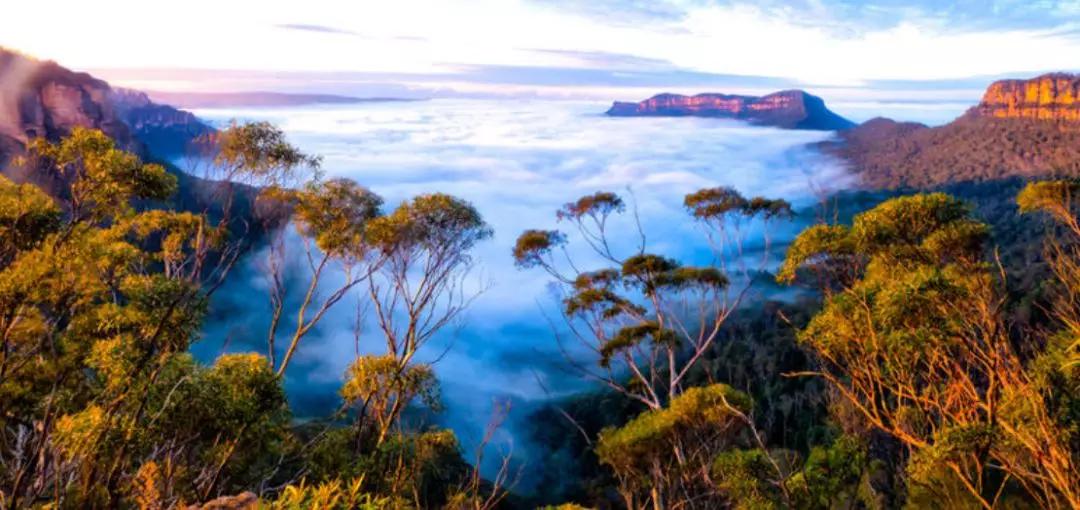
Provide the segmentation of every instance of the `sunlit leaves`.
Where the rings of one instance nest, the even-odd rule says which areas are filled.
[[[729,445],[734,443],[743,425],[736,412],[747,412],[752,404],[748,396],[724,384],[715,384],[710,386],[691,388],[671,401],[666,408],[643,412],[621,428],[608,428],[601,432],[596,452],[601,462],[610,466],[619,473],[634,477],[649,477],[655,462],[673,466],[677,462],[672,456],[672,446],[701,432],[719,435],[720,443]]]
[[[859,214],[854,218],[851,229],[852,239],[857,249],[865,253],[872,254],[887,250],[899,245],[917,245],[924,239],[944,227],[958,221],[965,220],[970,212],[970,208],[960,200],[942,193],[932,193],[906,196],[888,200],[869,211]]]
[[[327,181],[311,183],[296,193],[294,211],[294,220],[302,234],[314,239],[317,246],[324,252],[336,257],[362,258],[368,248],[366,234],[369,222],[378,217],[382,203],[381,197],[348,179],[332,179]]]
[[[806,229],[789,245],[785,259],[776,275],[779,282],[788,283],[794,280],[797,270],[803,266],[834,258],[854,255],[854,246],[850,236],[849,228],[845,226],[815,225]]]
[[[645,341],[651,341],[654,345],[669,346],[677,346],[678,339],[674,332],[664,328],[654,321],[646,321],[644,322],[622,327],[608,340],[600,346],[600,365],[606,368],[610,365],[612,358],[619,353],[632,348]]]
[[[619,196],[610,192],[596,192],[596,193],[582,197],[576,201],[565,204],[556,214],[559,220],[579,220],[586,216],[602,219],[612,214],[621,212],[625,210],[625,204]]]
[[[0,176],[0,269],[8,265],[17,252],[28,250],[35,247],[49,234],[59,230],[62,213],[49,197],[38,188],[30,184],[16,185],[5,177]]]
[[[703,189],[686,195],[684,199],[684,206],[695,219],[706,221],[721,221],[729,217],[754,217],[759,216],[766,220],[777,218],[782,219],[787,219],[793,216],[790,203],[781,199],[770,199],[763,197],[754,197],[748,200],[732,187],[716,187]]]
[[[1055,181],[1047,181],[1033,182],[1026,185],[1017,196],[1016,200],[1021,212],[1028,213],[1038,211],[1057,213],[1058,211],[1067,212],[1070,205],[1080,192],[1080,182],[1060,180]]]
[[[132,199],[165,200],[175,191],[177,180],[160,165],[143,163],[136,155],[116,148],[113,140],[100,131],[75,127],[70,136],[57,143],[52,143],[42,139],[35,140],[27,147],[32,159],[37,160],[50,167],[66,181],[70,183],[70,191],[67,196],[68,208],[73,221],[97,221],[123,215],[130,211]]]
[[[734,212],[741,213],[747,209],[749,203],[738,191],[729,187],[706,188],[685,196],[684,205],[696,219],[713,219]]]
[[[318,172],[322,159],[305,154],[289,143],[283,131],[269,122],[234,123],[214,136],[212,141],[217,151],[214,158],[217,165],[225,170],[226,174],[219,177],[224,179],[262,186],[288,186],[300,178],[306,177],[305,172]]]
[[[544,263],[545,258],[549,256],[552,250],[566,243],[565,235],[557,231],[551,230],[527,230],[518,237],[512,252],[516,266],[523,268],[532,268]]]
[[[492,231],[475,208],[466,201],[446,194],[436,193],[417,196],[410,201],[401,203],[392,213],[373,220],[368,229],[369,240],[385,252],[418,249],[441,252],[450,251],[462,254],[478,242],[491,237]]]

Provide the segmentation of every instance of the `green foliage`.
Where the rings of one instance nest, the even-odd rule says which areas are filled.
[[[732,508],[743,510],[768,510],[780,508],[780,497],[774,485],[767,481],[776,475],[769,454],[759,449],[735,450],[720,453],[713,462],[711,469],[711,475],[719,490],[733,503]]]
[[[222,180],[274,187],[287,186],[302,176],[303,172],[309,169],[317,172],[321,164],[321,158],[306,155],[289,143],[281,129],[268,122],[233,123],[228,128],[216,134],[213,141],[216,151],[214,158],[216,164],[224,170],[224,175],[214,176]]]
[[[12,260],[16,253],[36,248],[48,235],[57,231],[61,223],[61,211],[45,193],[35,186],[28,184],[17,185],[0,175],[0,268],[6,267]]]
[[[1072,199],[1080,190],[1080,183],[1073,181],[1054,180],[1046,181],[1032,182],[1026,185],[1016,197],[1016,201],[1022,213],[1041,211],[1047,212],[1057,210],[1067,210]]]
[[[379,196],[350,180],[338,178],[327,181],[308,184],[304,189],[296,193],[296,203],[294,209],[294,220],[303,234],[314,239],[320,250],[335,257],[362,258],[368,247],[366,240],[366,230],[370,222],[379,216],[382,200]]]
[[[608,428],[601,432],[596,449],[600,461],[612,467],[616,472],[644,479],[649,477],[656,462],[665,457],[670,457],[672,445],[684,439],[686,435],[707,431],[711,434],[725,435],[723,443],[730,443],[743,424],[736,412],[746,413],[752,404],[746,395],[722,383],[709,386],[691,388],[671,401],[670,405],[663,409],[646,411],[620,428]],[[675,462],[669,458],[663,463]]]
[[[625,202],[617,195],[610,192],[597,192],[591,195],[584,196],[576,201],[565,204],[557,213],[557,217],[561,220],[578,220],[586,216],[597,218],[605,218],[611,214],[625,211]]]
[[[848,265],[852,277],[827,295],[823,308],[800,334],[800,341],[821,358],[821,374],[869,426],[886,433],[913,451],[907,467],[912,486],[926,487],[945,479],[950,489],[963,488],[962,498],[981,505],[1013,490],[1013,479],[1022,481],[1032,496],[1051,506],[1073,498],[1072,482],[1032,486],[1033,480],[1045,475],[1068,481],[1078,476],[1069,459],[1059,464],[1036,461],[1042,456],[1070,457],[1065,434],[1055,426],[1038,390],[1013,349],[999,313],[997,291],[988,265],[980,261],[989,229],[968,217],[968,209],[956,199],[939,193],[891,199],[855,217],[851,229],[817,230],[799,238],[781,276],[789,280],[795,269],[820,258]]]
[[[371,221],[368,230],[368,235],[371,242],[385,252],[406,252],[419,249],[430,250],[440,253],[454,253],[463,254],[478,242],[490,238],[493,233],[473,206],[467,202],[446,194],[436,193],[417,196],[411,201],[402,203],[391,213]]]
[[[801,469],[793,475],[788,485],[800,500],[799,504],[800,508],[817,509],[846,508],[856,507],[856,502],[862,502],[866,507],[873,508],[874,504],[866,499],[864,488],[870,484],[865,480],[869,475],[870,463],[864,442],[860,438],[845,435],[834,440],[831,444],[815,446],[811,450]]]
[[[632,348],[645,341],[650,341],[657,345],[674,345],[678,340],[675,334],[670,330],[663,328],[657,323],[652,320],[620,328],[611,338],[600,346],[600,366],[608,367],[613,357],[618,353]]]
[[[69,205],[69,214],[74,222],[83,221],[98,222],[108,218],[120,217],[131,212],[131,199],[163,200],[172,195],[176,187],[176,178],[159,165],[145,164],[135,155],[117,148],[113,140],[100,131],[76,127],[70,136],[55,144],[42,139],[34,140],[27,148],[32,158],[41,159],[71,185],[66,198]]]
[[[695,218],[704,221],[711,221],[722,220],[733,215],[737,216],[752,217],[759,216],[766,220],[775,219],[790,219],[793,215],[790,203],[781,199],[770,199],[762,197],[755,197],[748,200],[733,188],[727,187],[706,188],[687,195],[684,200],[684,205]]]
[[[260,502],[257,508],[269,510],[376,510],[387,508],[391,502],[390,498],[375,496],[362,490],[364,483],[364,478],[360,477],[346,483],[339,479],[316,484],[309,484],[303,481],[298,484],[287,486],[277,498],[270,501]]]
[[[524,268],[530,268],[539,265],[543,258],[549,256],[552,249],[565,244],[565,236],[557,231],[527,230],[520,235],[515,244],[512,253],[516,266]]]

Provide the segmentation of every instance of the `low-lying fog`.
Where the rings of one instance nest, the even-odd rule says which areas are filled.
[[[682,207],[682,195],[703,187],[731,185],[745,194],[785,198],[803,207],[812,204],[817,190],[842,188],[849,180],[838,164],[817,154],[806,145],[831,137],[831,133],[769,129],[716,119],[676,118],[605,118],[606,104],[534,101],[435,100],[294,108],[197,111],[198,116],[219,124],[231,119],[271,121],[283,128],[304,151],[324,156],[327,175],[350,177],[385,197],[388,209],[412,195],[439,190],[470,200],[494,229],[495,237],[477,247],[474,280],[488,287],[470,308],[461,327],[446,330],[439,344],[428,347],[429,359],[450,348],[437,365],[447,410],[440,417],[467,442],[480,435],[494,398],[513,398],[512,419],[523,419],[531,407],[552,395],[580,390],[585,384],[563,371],[548,319],[557,304],[547,288],[550,277],[541,271],[516,270],[510,252],[515,238],[526,228],[556,228],[554,213],[563,203],[599,190],[634,193],[651,250],[689,262],[705,262],[706,242]],[[324,414],[336,407],[336,395],[344,370],[354,356],[354,300],[345,300],[305,342],[289,371],[287,389],[297,414]],[[194,351],[208,361],[223,350],[264,350],[267,302],[255,257],[234,273],[232,283],[215,296],[217,314]],[[361,336],[361,349],[378,350],[384,344],[370,328]],[[775,235],[789,240],[799,228],[793,224]],[[528,448],[517,438],[519,452]]]

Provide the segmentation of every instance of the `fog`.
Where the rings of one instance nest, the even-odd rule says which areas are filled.
[[[234,118],[268,120],[282,127],[305,152],[322,155],[327,175],[351,177],[386,198],[388,208],[416,194],[438,191],[469,199],[495,230],[494,237],[478,246],[472,284],[483,292],[469,309],[459,327],[448,329],[425,353],[429,360],[442,355],[436,366],[447,408],[438,419],[455,430],[467,445],[480,435],[494,399],[510,399],[515,405],[501,441],[527,453],[526,439],[514,436],[514,421],[526,418],[530,408],[551,397],[582,390],[587,384],[564,370],[548,317],[557,311],[557,303],[548,288],[550,277],[541,271],[516,270],[509,250],[524,228],[557,228],[554,213],[562,204],[597,190],[617,191],[629,199],[631,190],[648,237],[648,249],[689,262],[708,262],[705,239],[682,208],[682,195],[703,187],[731,185],[745,194],[785,198],[802,207],[813,203],[815,191],[843,188],[851,181],[840,166],[806,146],[830,137],[832,133],[777,130],[716,119],[678,118],[607,118],[602,103],[527,101],[435,100],[426,101],[277,109],[201,110],[195,114],[218,124]],[[355,355],[354,318],[356,302],[350,298],[343,301],[304,342],[285,383],[296,413],[317,415],[333,409],[343,372]],[[232,275],[232,282],[215,297],[214,319],[193,351],[207,362],[222,352],[265,348],[266,300],[255,254]],[[360,337],[361,351],[377,351],[384,343],[370,327]],[[803,217],[774,234],[781,240],[789,239],[812,218]],[[631,228],[629,221],[614,227]]]

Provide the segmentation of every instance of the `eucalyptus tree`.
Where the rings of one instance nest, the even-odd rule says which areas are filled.
[[[88,507],[117,506],[140,467],[161,459],[190,461],[173,464],[178,469],[216,474],[176,485],[177,497],[198,497],[233,479],[214,465],[233,456],[214,447],[224,441],[239,445],[247,427],[220,430],[215,438],[180,436],[185,429],[159,420],[175,408],[176,399],[162,397],[170,386],[180,392],[198,373],[194,365],[184,363],[187,348],[197,333],[207,302],[199,272],[208,255],[225,238],[200,215],[159,210],[138,211],[132,204],[136,201],[165,201],[176,187],[176,177],[115,147],[110,139],[99,131],[75,129],[69,137],[55,143],[39,140],[32,143],[24,163],[63,177],[70,186],[55,205],[37,189],[0,182],[0,222],[5,230],[0,271],[0,310],[3,349],[0,355],[0,397],[5,411],[0,419],[0,478],[6,506],[16,508],[48,496],[59,504]],[[276,413],[283,408],[266,399]]]
[[[569,225],[579,240],[600,262],[600,267],[588,269],[570,255],[568,234],[557,230],[527,230],[519,236],[512,254],[520,268],[541,268],[550,274],[563,292],[563,311],[570,333],[596,357],[596,369],[567,355],[574,368],[585,376],[642,403],[650,409],[660,409],[683,391],[686,377],[719,337],[723,324],[751,290],[753,274],[768,265],[768,231],[770,222],[791,218],[791,206],[785,201],[758,197],[746,199],[734,189],[721,187],[700,190],[685,196],[684,206],[700,226],[714,253],[714,264],[699,266],[684,265],[665,255],[647,252],[647,239],[633,210],[634,229],[627,232],[612,232],[615,216],[626,212],[626,203],[615,193],[599,192],[566,204],[556,213],[556,220]],[[748,222],[758,219],[766,233],[762,253],[751,255],[744,251]],[[618,247],[629,242],[637,246],[625,253],[618,253]]]
[[[1041,383],[1014,348],[1002,313],[1003,301],[993,266],[983,260],[988,227],[970,217],[966,204],[939,193],[891,199],[855,217],[851,225],[817,225],[806,230],[793,241],[778,277],[789,283],[808,268],[827,275],[824,307],[799,335],[799,341],[819,358],[820,369],[805,374],[824,378],[844,404],[868,425],[898,440],[910,452],[907,467],[909,496],[951,505],[994,508],[1018,493],[1030,495],[1044,508],[1076,508],[1080,479],[1075,451],[1071,451],[1067,431],[1057,422]],[[1020,202],[1031,208],[1035,198],[1028,192]]]
[[[296,190],[277,190],[272,199],[287,202],[292,210],[292,217],[303,249],[301,266],[306,270],[307,280],[297,306],[293,329],[280,362],[276,362],[276,339],[286,304],[287,250],[282,231],[269,245],[266,264],[270,284],[271,318],[268,335],[268,354],[279,375],[284,375],[303,338],[313,329],[332,307],[348,295],[356,285],[366,280],[380,264],[380,255],[368,239],[368,224],[381,215],[382,198],[350,180],[338,178],[325,181],[313,181]],[[336,280],[329,284],[328,272],[337,268]]]

